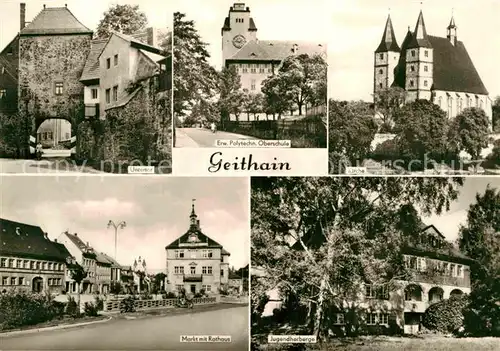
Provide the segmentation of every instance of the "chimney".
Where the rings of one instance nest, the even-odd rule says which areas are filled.
[[[26,25],[26,4],[24,3],[20,3],[20,30],[24,29]]]
[[[157,29],[153,27],[149,27],[148,29],[147,27],[147,44],[151,46],[156,47],[158,46],[157,33]]]
[[[74,233],[74,236],[77,237],[79,235],[76,233]]]
[[[57,239],[54,239],[54,242],[57,243]]]

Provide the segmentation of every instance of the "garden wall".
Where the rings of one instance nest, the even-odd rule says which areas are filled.
[[[136,311],[155,309],[174,308],[177,302],[177,298],[170,298],[172,299],[154,300],[136,300],[134,303]],[[193,301],[194,305],[200,305],[215,304],[220,302],[220,297],[221,296],[217,295],[212,297],[195,298],[191,301]],[[104,312],[119,312],[120,308],[121,300],[113,300],[104,302]]]

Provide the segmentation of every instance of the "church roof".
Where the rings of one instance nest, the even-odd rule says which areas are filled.
[[[44,8],[33,20],[33,21],[20,31],[20,35],[39,35],[62,34],[92,34],[93,32],[79,21],[71,12],[67,7],[55,7],[53,8]]]
[[[285,58],[294,54],[298,55],[302,54],[315,55],[317,54],[322,55],[326,54],[327,44],[297,41],[280,41],[258,40],[252,40],[247,43],[228,60],[253,60],[258,61],[262,60],[271,61],[283,61]],[[295,53],[293,52],[294,46],[296,49]]]
[[[86,61],[82,75],[80,80],[83,81],[99,79],[99,57],[107,43],[109,39],[99,39],[95,40],[92,40],[91,45],[91,49]]]
[[[436,90],[460,92],[475,94],[488,95],[488,92],[481,79],[462,41],[457,41],[454,45],[446,38],[431,36],[427,37],[433,49],[433,85],[431,89]],[[393,85],[405,88],[406,69],[404,61],[405,55],[402,53],[401,58],[395,71],[395,81]],[[411,45],[407,45],[408,35],[402,46],[403,53],[406,49],[411,49]]]
[[[398,52],[400,51],[400,47],[398,46],[390,16],[388,16],[385,27],[381,42],[375,51],[375,53],[385,52],[390,51],[394,52]]]
[[[22,223],[0,218],[0,254],[12,256],[27,257],[59,261],[64,261],[71,256],[65,246],[59,243],[54,242],[50,240],[39,226]]]

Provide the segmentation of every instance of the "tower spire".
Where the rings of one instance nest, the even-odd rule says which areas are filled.
[[[378,47],[375,52],[377,53],[382,52],[386,52],[390,51],[395,52],[400,52],[400,48],[397,42],[394,32],[392,21],[389,12],[386,22],[382,38],[380,43]],[[390,8],[389,11],[390,13]]]
[[[197,223],[197,216],[195,210],[195,203],[196,199],[192,199],[192,207],[190,217],[190,221],[191,225],[196,225]]]
[[[453,10],[452,8],[452,14],[450,22],[447,28],[447,37],[451,44],[454,45],[456,44],[457,38],[457,28],[455,24]]]
[[[409,46],[411,48],[424,47],[428,48],[432,48],[432,46],[428,37],[422,10],[420,10],[419,16],[417,22],[414,33],[413,34],[413,39]]]

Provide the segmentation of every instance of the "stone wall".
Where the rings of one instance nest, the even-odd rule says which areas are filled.
[[[61,35],[59,36],[21,36],[19,46],[19,78],[20,90],[19,95],[20,99],[19,104],[21,109],[25,109],[33,118],[33,133],[44,118],[63,118],[71,121],[74,129],[76,127],[74,108],[83,103],[83,86],[79,81],[88,55],[90,51],[91,35]],[[55,95],[55,82],[62,82],[63,90],[61,95]]]
[[[18,89],[18,75],[19,53],[19,40],[17,36],[12,42],[8,44],[0,54],[0,89],[6,89],[6,96],[0,99],[0,112],[9,113],[13,113],[17,111]]]

